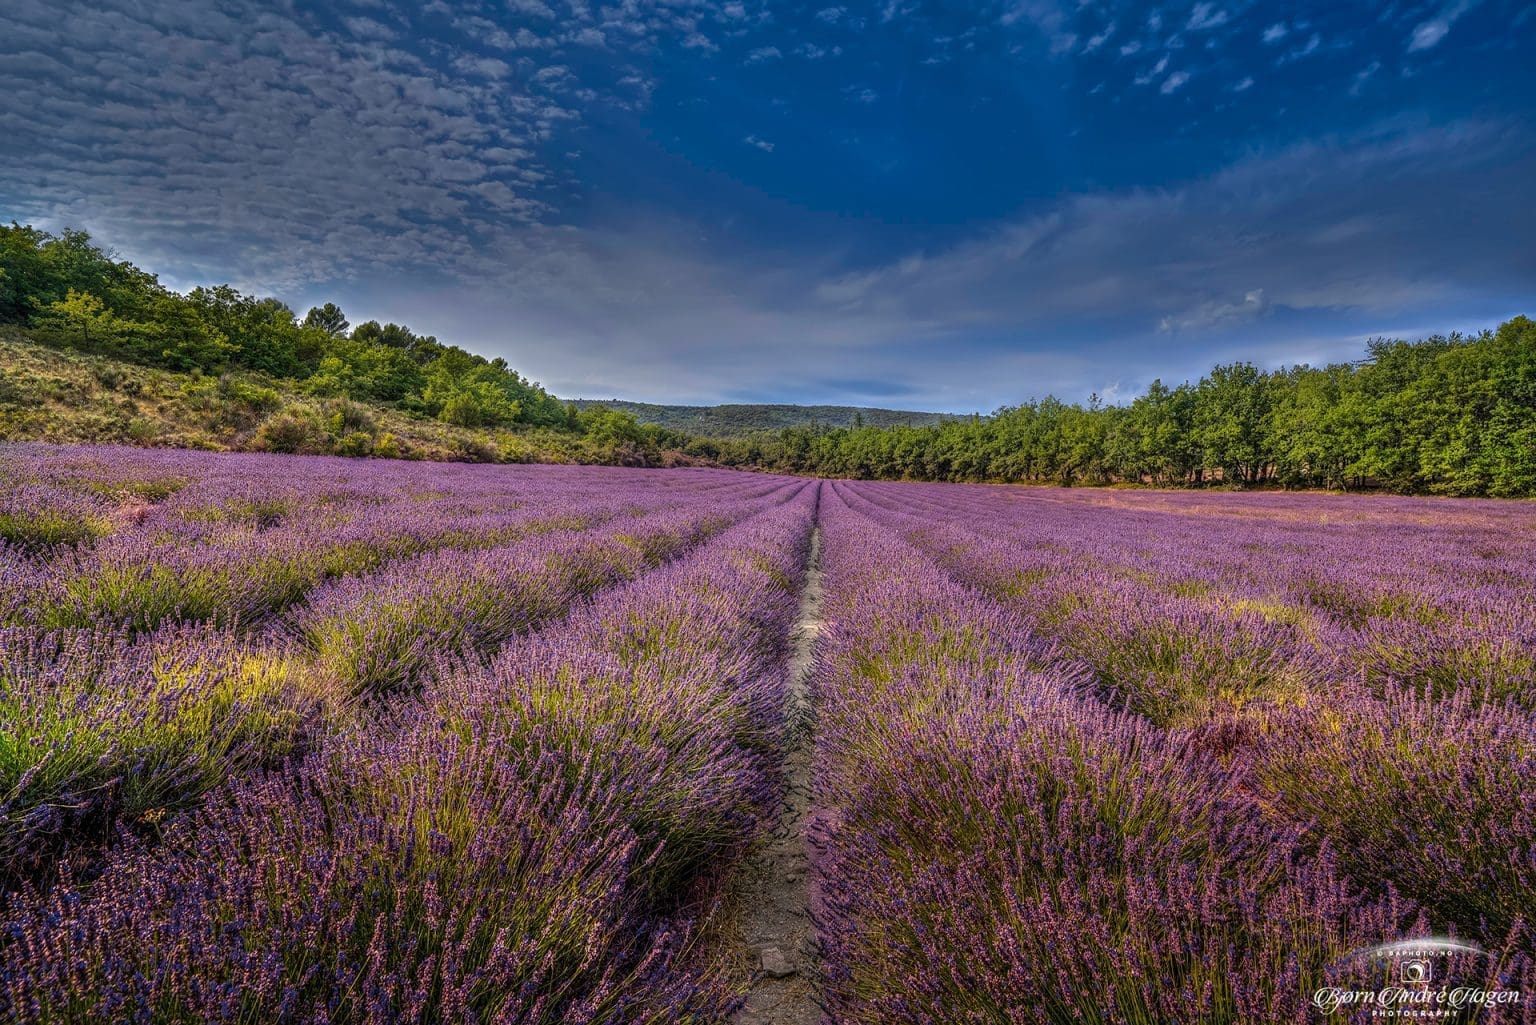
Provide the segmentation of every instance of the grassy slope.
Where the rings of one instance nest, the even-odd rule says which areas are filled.
[[[601,406],[631,413],[640,421],[699,436],[716,437],[738,436],[762,430],[772,430],[815,423],[831,427],[851,427],[857,414],[866,426],[924,426],[956,418],[951,414],[843,406],[775,404],[698,406],[665,405],[618,400],[576,399],[576,404],[582,408]]]
[[[364,403],[320,399],[297,392],[289,384],[250,374],[234,374],[219,380],[153,369],[97,356],[63,351],[33,343],[24,329],[0,328],[0,441],[42,441],[58,443],[103,443],[241,450],[274,450],[448,460],[500,461],[607,462],[613,457],[578,437],[546,430],[466,429]]]

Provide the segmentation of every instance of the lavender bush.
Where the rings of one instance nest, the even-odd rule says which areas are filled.
[[[25,627],[0,630],[0,879],[41,867],[40,859],[61,844],[110,831],[115,821],[148,826],[187,806],[234,774],[279,761],[300,746],[326,708],[326,698],[281,648],[258,648],[224,631],[203,627],[168,627],[137,641],[118,631],[46,631]]]

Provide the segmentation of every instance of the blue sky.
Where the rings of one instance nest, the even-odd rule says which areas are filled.
[[[1267,365],[1358,358],[1367,337],[1482,328],[1536,306],[1536,4],[1482,0],[1371,4],[927,2],[809,3],[504,0],[477,2],[200,3],[194,0],[9,0],[0,54],[0,216],[55,228],[79,225],[176,286],[227,281],[304,307],[336,298],[353,319],[392,319],[510,362],[562,395],[677,401],[847,402],[969,412],[1040,396],[1128,398],[1154,378],[1192,379],[1217,360],[1248,359]]]

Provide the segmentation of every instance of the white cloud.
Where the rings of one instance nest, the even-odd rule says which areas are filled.
[[[1167,76],[1160,88],[1160,94],[1167,95],[1173,93],[1189,81],[1190,75],[1183,71],[1175,71]]]
[[[526,28],[520,28],[512,38],[512,47],[520,49],[546,49],[555,46],[555,40],[537,34]]]
[[[1188,30],[1195,31],[1213,28],[1224,24],[1230,19],[1227,10],[1216,8],[1213,3],[1202,2],[1195,5],[1186,26]]]
[[[466,74],[477,75],[492,79],[504,79],[512,73],[512,67],[503,60],[467,54],[462,54],[454,59],[453,66],[458,70]]]
[[[1232,91],[1238,93],[1246,91],[1254,85],[1254,79],[1250,76],[1246,76],[1231,86]]]
[[[1439,46],[1439,42],[1450,33],[1450,29],[1465,14],[1478,6],[1479,0],[1456,0],[1443,7],[1435,16],[1417,24],[1409,38],[1409,50],[1410,54]]]
[[[1070,52],[1076,48],[1078,37],[1071,29],[1071,16],[1076,10],[1075,4],[1071,9],[1061,0],[1010,0],[998,20],[1005,27],[1029,25],[1044,38],[1052,55],[1062,55]]]
[[[809,60],[820,60],[829,56],[833,57],[840,56],[842,52],[841,46],[824,47],[814,44],[807,43],[797,48],[795,53]]]
[[[1264,31],[1262,35],[1263,42],[1267,44],[1273,44],[1283,39],[1288,35],[1289,31],[1288,27],[1282,22],[1270,25]]]
[[[556,17],[555,11],[543,0],[506,0],[507,7],[511,11],[518,14],[535,16],[543,18],[552,19]]]
[[[1414,30],[1408,47],[1409,53],[1431,48],[1437,45],[1449,31],[1449,23],[1442,19],[1433,19],[1420,24]]]
[[[1437,15],[1418,24],[1412,32],[1407,49],[1409,53],[1430,49],[1439,44],[1449,32],[1453,24],[1476,5],[1477,0],[1457,0],[1444,7]]]
[[[1169,60],[1168,55],[1164,54],[1154,66],[1149,71],[1135,77],[1136,84],[1141,85],[1145,85],[1150,83],[1162,75],[1168,66]]]
[[[1116,28],[1116,22],[1111,21],[1101,32],[1089,38],[1083,47],[1082,52],[1089,53],[1098,49],[1112,36]]]
[[[379,41],[387,41],[395,39],[398,34],[394,29],[376,20],[364,17],[350,17],[344,19],[344,23],[351,35],[356,38]]]
[[[1295,48],[1281,56],[1276,62],[1281,65],[1305,58],[1320,50],[1322,40],[1320,34],[1314,32],[1302,46]]]
[[[1198,331],[1220,326],[1225,326],[1255,319],[1269,312],[1269,304],[1265,301],[1264,288],[1247,290],[1239,300],[1208,300],[1191,309],[1163,317],[1159,323],[1159,330],[1163,332]]]
[[[769,153],[773,152],[776,147],[775,143],[762,139],[755,135],[748,135],[742,141],[748,145]]]
[[[749,64],[781,59],[783,55],[777,46],[765,46],[751,50],[745,62]]]
[[[1374,76],[1381,66],[1380,61],[1373,61],[1353,76],[1349,92],[1353,95],[1358,96],[1369,79]]]
[[[605,34],[598,28],[587,26],[565,36],[565,41],[581,45],[596,48],[603,48],[608,44]]]

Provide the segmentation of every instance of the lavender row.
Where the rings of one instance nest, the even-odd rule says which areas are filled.
[[[0,1012],[21,1021],[664,1022],[720,1019],[732,1005],[731,993],[695,949],[687,910],[709,903],[717,874],[748,841],[776,795],[786,643],[815,500],[808,488],[723,533],[690,557],[605,594],[560,624],[508,646],[485,668],[440,674],[381,740],[376,728],[342,731],[297,767],[235,783],[202,812],[177,823],[157,848],[123,852],[89,889],[58,885],[43,903],[13,900],[0,965]]]
[[[1340,870],[1333,849],[1259,813],[1242,770],[1186,734],[1167,731],[1083,697],[1085,673],[1019,615],[948,579],[927,557],[843,504],[843,486],[824,512],[829,626],[816,685],[820,727],[817,791],[830,806],[820,827],[819,883],[827,1001],[837,1022],[1294,1022],[1317,1020],[1309,1002],[1314,989],[1337,981],[1332,962],[1350,949],[1428,930],[1427,914],[1391,891],[1365,891]],[[1536,983],[1529,961],[1516,956],[1478,983]],[[1478,1020],[1521,1020],[1507,1006]]]
[[[693,502],[749,500],[772,483],[702,473],[668,479],[622,470],[604,479],[588,471],[556,475],[523,469],[397,467],[394,473],[364,473],[345,460],[181,454],[180,463],[127,450],[101,450],[97,458],[40,448],[0,451],[0,465],[23,485],[0,501],[0,523],[32,519],[34,539],[69,534],[46,517],[74,515],[82,504],[93,509],[78,543],[22,546],[0,554],[15,581],[0,580],[0,609],[10,621],[85,628],[114,623],[143,631],[176,619],[258,625],[328,579],[366,572],[403,557],[439,550],[504,546],[541,531],[585,528],[619,515]]]
[[[633,578],[703,541],[751,511],[753,505],[712,503],[658,513],[611,519],[601,528],[583,532],[556,532],[503,547],[475,551],[453,550],[435,552],[400,562],[378,573],[344,578],[321,587],[293,618],[292,630],[314,655],[318,672],[352,695],[374,695],[412,688],[437,659],[449,653],[493,651],[512,637],[554,617],[595,591]]]
[[[1380,693],[1397,684],[1437,696],[1464,689],[1479,697],[1536,706],[1536,569],[1526,554],[1536,538],[1536,517],[1524,503],[1458,503],[1421,499],[1343,500],[1313,495],[1226,496],[1222,499],[1138,494],[1107,499],[1005,489],[860,485],[859,499],[966,578],[996,594],[1027,590],[1037,620],[1064,636],[1114,629],[1107,617],[1083,613],[1082,605],[1136,604],[1141,617],[1241,619],[1232,629],[1249,649],[1268,651],[1280,646],[1302,655],[1293,677],[1317,674],[1358,676]],[[1118,601],[1097,604],[1091,596],[1105,590],[1117,593]]]

